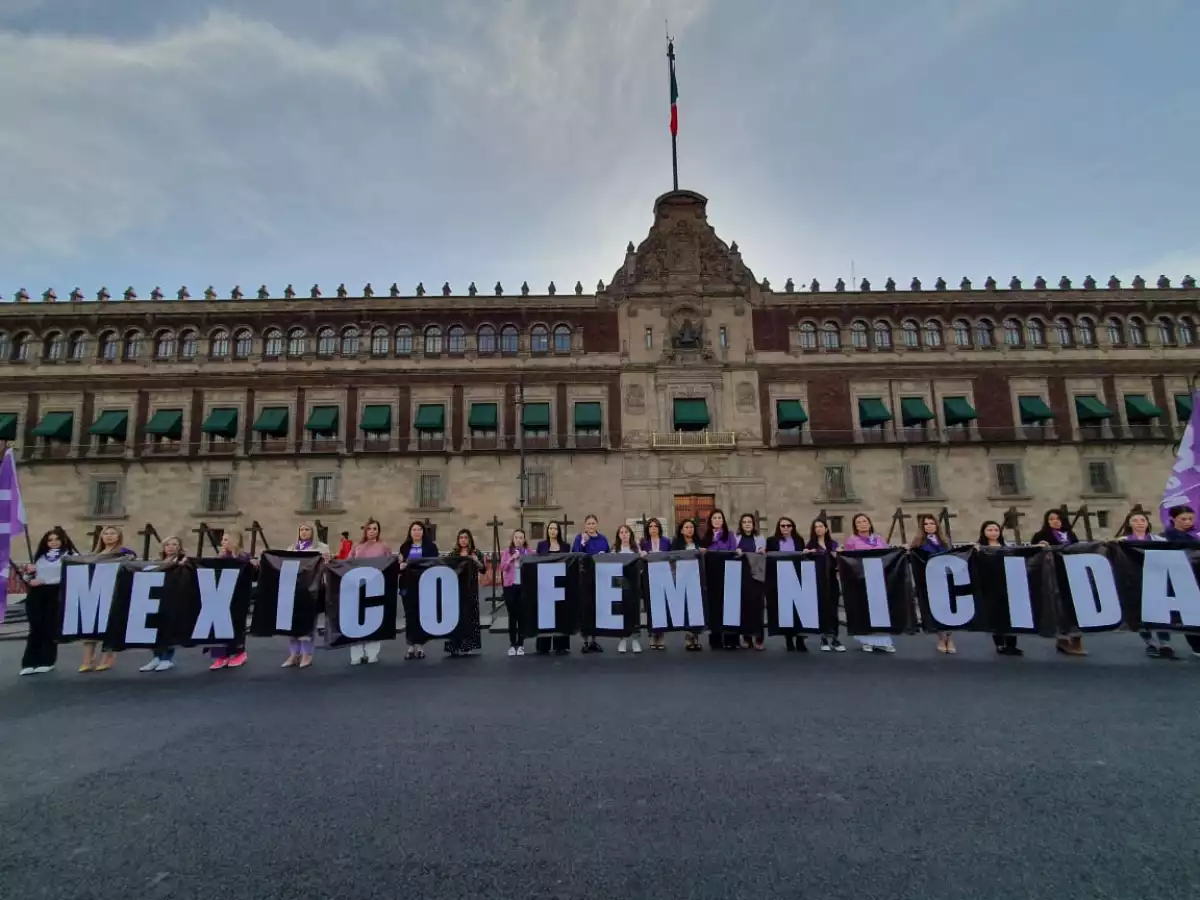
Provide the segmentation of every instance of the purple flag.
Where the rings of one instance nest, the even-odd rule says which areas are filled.
[[[5,452],[0,468],[0,574],[0,623],[3,623],[6,611],[11,557],[11,547],[13,538],[22,532],[26,521],[25,510],[18,481],[14,453],[9,449]]]
[[[1173,506],[1188,505],[1194,510],[1200,510],[1200,401],[1200,391],[1192,395],[1192,411],[1178,450],[1177,459],[1167,480],[1160,506],[1160,514],[1164,527],[1171,527],[1171,522],[1168,511]],[[1198,534],[1194,527],[1192,535]]]

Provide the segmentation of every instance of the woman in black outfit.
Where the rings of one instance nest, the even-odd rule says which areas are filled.
[[[1008,545],[1003,538],[1001,525],[997,522],[992,520],[982,522],[980,533],[977,542],[977,547],[1004,547]],[[997,653],[1001,655],[1022,656],[1024,651],[1017,646],[1017,636],[1012,634],[994,633],[992,638]]]
[[[1042,528],[1031,538],[1031,543],[1046,546],[1068,546],[1079,542],[1078,538],[1064,520],[1061,509],[1053,509],[1045,511]],[[1055,645],[1056,651],[1065,655],[1081,657],[1089,655],[1083,646],[1081,634],[1059,634]]]
[[[536,550],[537,555],[542,555],[569,552],[569,546],[561,537],[560,525],[556,522],[550,522],[546,527],[546,538],[538,543]],[[553,647],[555,655],[565,655],[570,653],[570,636],[565,634],[556,634],[552,636],[538,636],[535,641],[535,650],[538,655],[548,655]]]

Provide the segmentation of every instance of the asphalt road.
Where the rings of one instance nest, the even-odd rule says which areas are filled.
[[[1092,637],[1085,661],[1055,657],[1048,641],[1029,640],[1025,659],[995,658],[986,636],[963,636],[958,657],[935,655],[932,637],[903,638],[899,654],[785,654],[779,640],[765,653],[684,654],[678,641],[664,654],[582,656],[508,659],[501,637],[486,637],[483,657],[403,662],[400,646],[387,646],[381,665],[350,668],[341,652],[321,652],[309,671],[279,670],[283,642],[254,640],[244,670],[208,673],[198,651],[182,651],[174,673],[139,674],[143,653],[125,654],[108,673],[15,678],[21,644],[0,642],[0,898],[288,898],[778,898],[1151,898],[1200,896],[1200,716],[1200,658],[1171,663],[1145,659],[1134,635]]]

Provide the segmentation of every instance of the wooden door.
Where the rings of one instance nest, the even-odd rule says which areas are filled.
[[[702,537],[706,533],[708,517],[715,507],[715,495],[676,495],[674,499],[675,513],[675,528],[677,529],[682,522],[689,519],[695,520],[697,528],[697,538]]]

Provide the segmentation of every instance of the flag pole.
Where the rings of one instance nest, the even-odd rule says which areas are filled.
[[[675,70],[675,57],[673,40],[668,34],[668,46],[667,55],[669,63],[671,114],[670,126],[671,134],[672,156],[673,190],[678,192],[679,186],[677,148],[677,134],[678,130],[677,103],[678,91]]]

